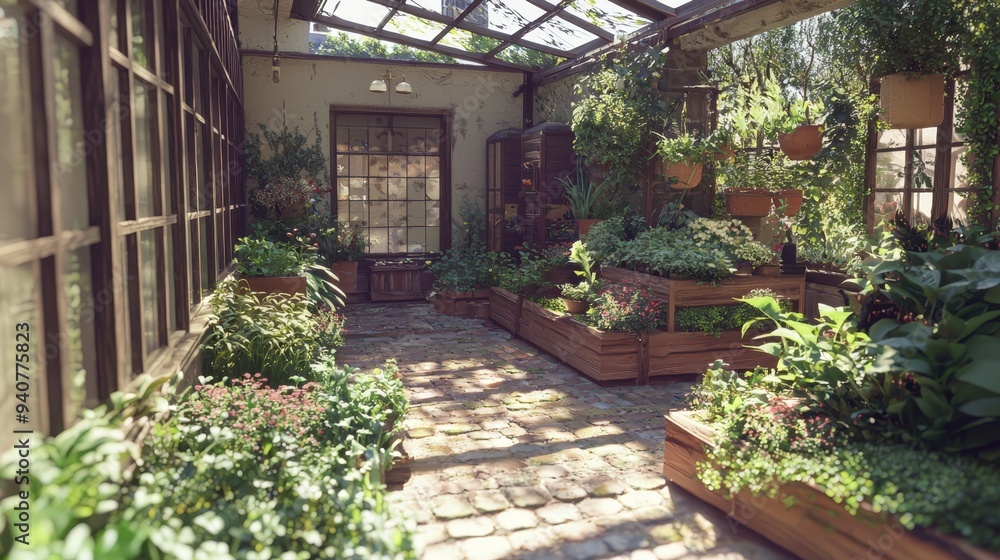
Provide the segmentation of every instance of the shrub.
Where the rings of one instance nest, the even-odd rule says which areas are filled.
[[[236,273],[243,277],[275,277],[298,276],[302,275],[306,264],[301,249],[294,244],[275,242],[262,238],[247,237],[240,239],[234,250],[234,261],[237,265]]]
[[[637,332],[650,331],[661,327],[667,323],[668,311],[664,304],[653,300],[645,287],[637,283],[628,281],[609,285],[596,296],[587,315],[588,319],[595,327],[604,330]]]
[[[345,330],[344,328],[345,320],[344,316],[339,314],[328,307],[322,307],[314,317],[313,331],[320,349],[327,352],[332,353],[337,349],[343,346],[345,342],[344,335]]]
[[[213,316],[208,325],[208,334],[203,345],[207,369],[222,377],[231,377],[247,372],[261,373],[275,385],[287,383],[292,377],[309,371],[310,364],[319,351],[313,318],[306,302],[287,298],[281,295],[271,295],[260,301],[253,295],[238,291],[233,281],[219,283],[211,300]]]

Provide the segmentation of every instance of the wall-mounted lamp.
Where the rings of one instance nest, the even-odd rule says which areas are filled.
[[[391,94],[389,87],[394,79],[402,78],[397,84],[394,89],[397,94],[408,95],[413,93],[412,86],[406,80],[405,76],[395,76],[390,71],[379,75],[376,79],[372,81],[369,87],[369,91],[373,93],[390,93],[390,104],[391,102]]]

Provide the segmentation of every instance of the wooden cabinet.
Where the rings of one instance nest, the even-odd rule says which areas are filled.
[[[487,139],[487,243],[489,251],[512,252],[524,242],[523,230],[524,202],[522,183],[522,165],[521,152],[522,132],[517,129],[507,129],[494,134]]]
[[[574,221],[564,196],[564,187],[558,177],[572,177],[577,161],[573,148],[574,135],[569,125],[549,122],[524,131],[521,140],[521,157],[527,167],[523,172],[530,183],[524,190],[524,219],[523,236],[524,242],[540,247],[571,241],[576,238]]]

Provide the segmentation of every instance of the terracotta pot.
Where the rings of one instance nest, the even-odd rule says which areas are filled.
[[[701,181],[703,169],[703,164],[699,163],[691,165],[684,161],[680,162],[660,162],[660,173],[672,188],[679,190],[685,190],[696,187]],[[671,177],[676,177],[676,181],[670,181]]]
[[[770,191],[747,189],[726,189],[725,194],[726,206],[728,213],[734,216],[751,217],[763,217],[770,214],[774,193]]]
[[[330,269],[339,280],[335,283],[345,295],[357,292],[358,278],[358,261],[339,261],[330,265]]]
[[[822,147],[822,127],[819,125],[804,125],[798,127],[795,131],[789,134],[778,134],[779,145],[781,149],[789,159],[797,161],[810,160],[819,152]]]
[[[735,156],[735,150],[730,145],[726,145],[721,148],[720,152],[719,152],[714,155],[714,159],[717,161],[722,161],[727,160]]]
[[[568,313],[575,314],[579,314],[586,313],[589,308],[589,303],[585,301],[579,301],[566,298],[561,298],[565,305]]]
[[[881,79],[880,95],[881,119],[894,129],[918,129],[940,126],[944,119],[944,75],[936,74],[910,79],[903,72],[886,76]]]
[[[780,207],[783,201],[786,205],[784,211],[784,216],[795,216],[800,212],[803,202],[803,194],[801,189],[785,189],[774,194],[774,204],[776,208]]]
[[[582,236],[587,234],[590,230],[593,225],[602,221],[598,219],[587,219],[585,220],[576,220],[576,223],[578,231],[578,236]]]
[[[307,296],[307,281],[305,276],[297,276],[295,277],[253,277],[241,278],[238,283],[239,290],[243,292],[261,293],[265,295],[278,294],[282,294],[292,296]]]

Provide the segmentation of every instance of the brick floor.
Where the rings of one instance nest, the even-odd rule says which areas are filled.
[[[543,352],[488,321],[438,315],[429,304],[353,304],[347,311],[348,344],[338,354],[340,363],[363,368],[377,367],[385,358],[396,357],[412,404],[405,423],[407,434],[403,444],[411,459],[412,478],[389,498],[418,521],[416,545],[421,559],[605,559],[656,560],[700,558],[751,559],[790,558],[743,528],[735,529],[722,515],[662,478],[663,412],[682,405],[689,383],[634,387],[601,388]]]

